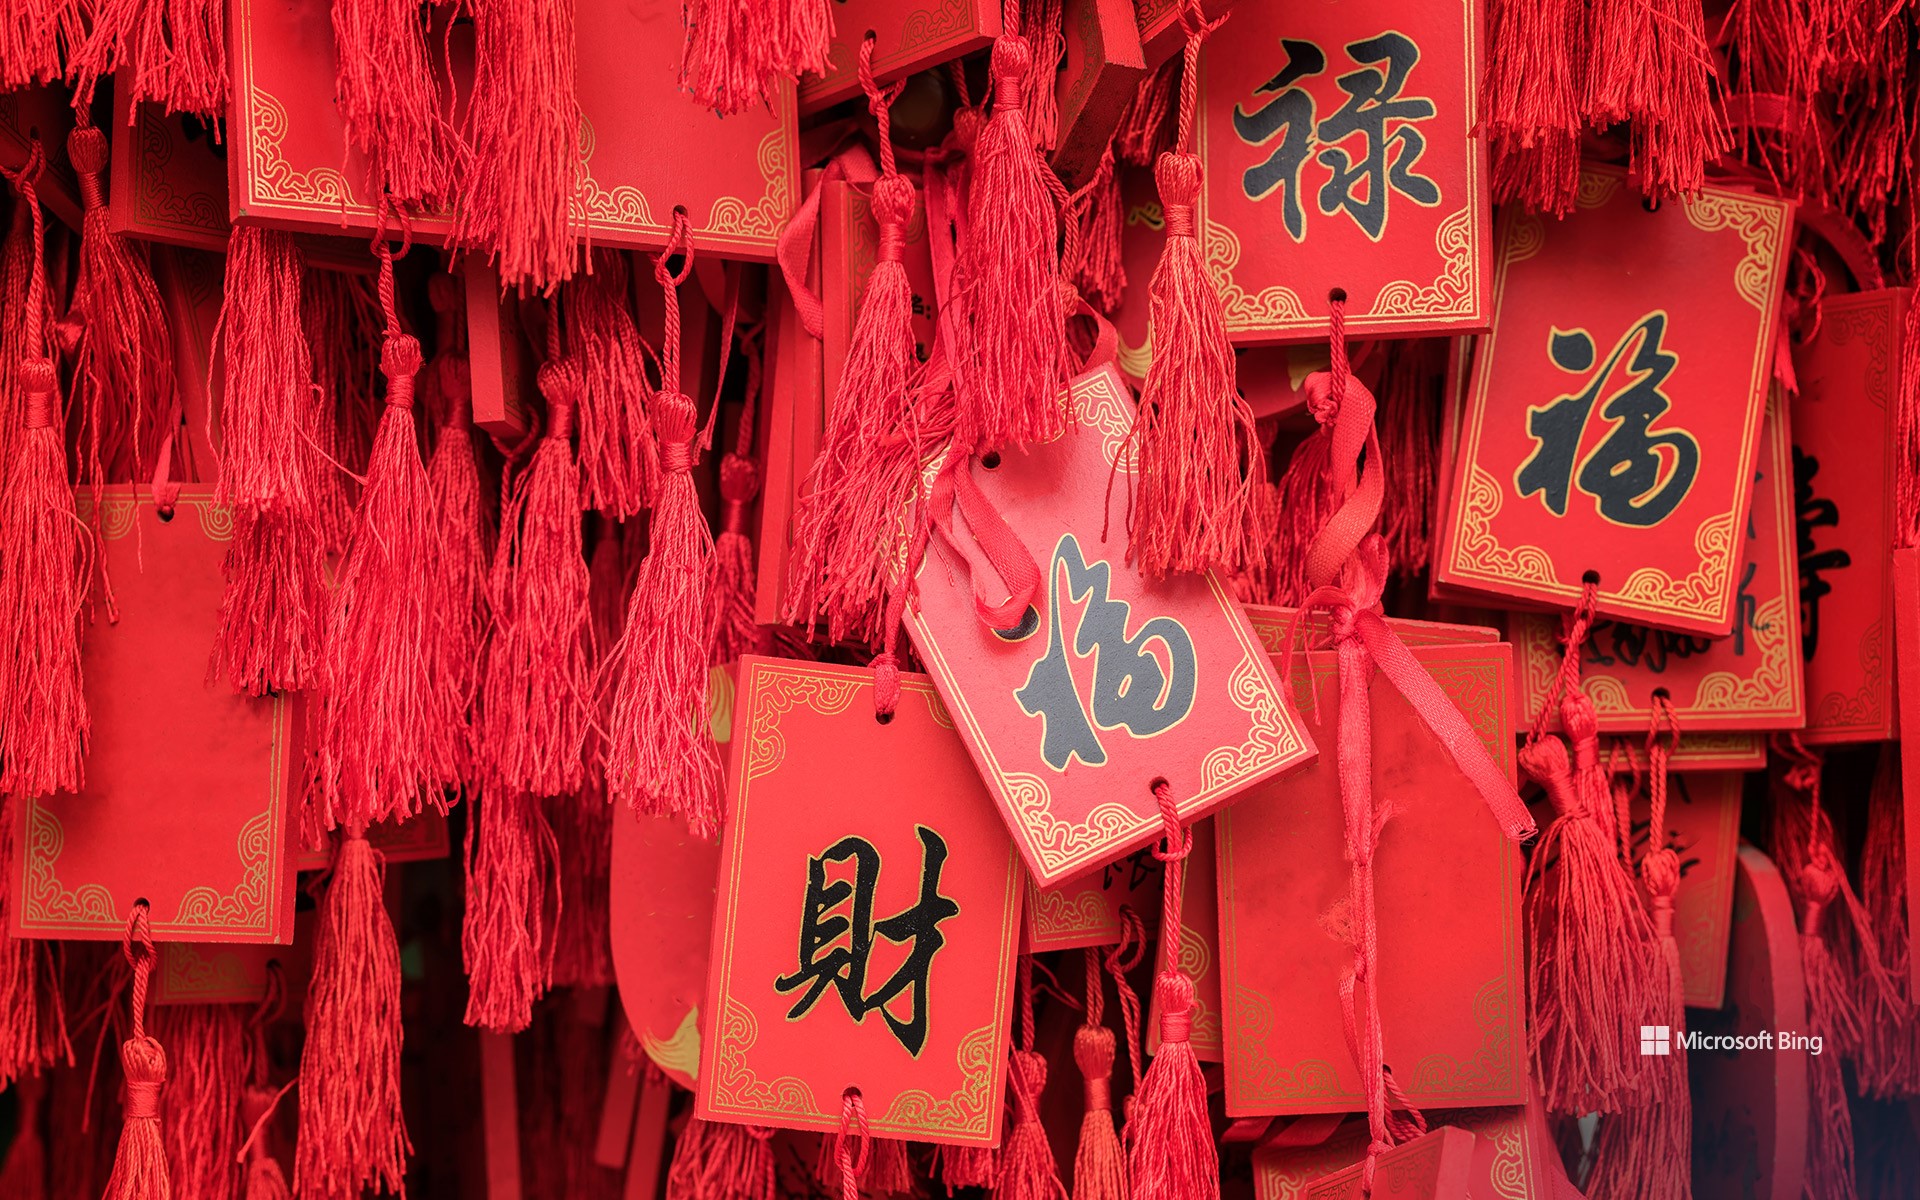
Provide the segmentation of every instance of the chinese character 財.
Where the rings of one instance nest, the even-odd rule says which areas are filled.
[[[1540,493],[1543,504],[1556,516],[1565,516],[1573,486],[1594,499],[1599,514],[1612,523],[1641,528],[1654,526],[1670,516],[1689,492],[1699,470],[1700,449],[1697,439],[1683,429],[1654,426],[1671,409],[1671,400],[1661,389],[1679,359],[1661,345],[1668,322],[1664,311],[1654,311],[1630,328],[1596,370],[1594,340],[1585,330],[1551,331],[1549,357],[1559,369],[1576,374],[1593,370],[1583,390],[1528,409],[1528,431],[1538,444],[1514,477],[1519,496]],[[1580,452],[1588,429],[1595,418],[1612,424],[1605,437],[1590,452]],[[1625,359],[1623,377],[1616,386],[1614,375]]]
[[[786,1015],[790,1021],[806,1016],[830,985],[837,990],[848,1014],[858,1023],[877,1010],[899,1043],[917,1058],[926,1043],[929,976],[934,955],[946,944],[938,925],[959,913],[958,905],[937,890],[949,847],[937,832],[916,825],[922,853],[919,895],[913,906],[876,921],[872,909],[881,865],[878,851],[866,838],[844,837],[810,860],[796,972],[775,979],[775,989],[784,993],[807,987]],[[866,991],[869,963],[876,935],[894,944],[911,947],[904,960],[877,990]],[[853,878],[829,878],[828,865],[850,863]],[[910,992],[910,1016],[903,1019],[894,1011],[894,1002]]]
[[[1145,621],[1129,636],[1130,604],[1110,597],[1111,568],[1105,561],[1086,562],[1075,536],[1062,536],[1050,565],[1048,588],[1048,653],[1033,666],[1015,696],[1024,712],[1043,719],[1042,757],[1053,769],[1064,770],[1075,756],[1090,767],[1104,764],[1108,759],[1098,731],[1124,728],[1135,738],[1154,737],[1179,723],[1193,708],[1197,675],[1195,647],[1188,631],[1175,619],[1161,615]],[[1074,658],[1091,659],[1090,704],[1082,702]],[[1063,610],[1080,605],[1070,656],[1063,624]],[[1038,623],[1030,609],[1026,626],[1001,636],[1012,641],[1024,636]]]
[[[1287,62],[1281,71],[1255,89],[1256,94],[1279,93],[1252,114],[1237,104],[1232,114],[1235,133],[1247,144],[1261,147],[1279,135],[1280,141],[1268,159],[1244,171],[1241,186],[1249,200],[1262,200],[1280,188],[1282,223],[1296,243],[1305,237],[1301,171],[1310,155],[1330,173],[1317,192],[1316,207],[1323,216],[1345,212],[1369,238],[1378,242],[1387,227],[1389,194],[1396,193],[1425,208],[1439,205],[1441,195],[1434,181],[1416,170],[1428,143],[1416,124],[1436,115],[1431,99],[1401,95],[1421,53],[1416,43],[1400,33],[1390,32],[1346,44],[1345,52],[1358,69],[1338,76],[1334,82],[1346,96],[1337,111],[1318,121],[1314,100],[1299,81],[1320,75],[1328,66],[1324,50],[1308,40],[1281,39]]]

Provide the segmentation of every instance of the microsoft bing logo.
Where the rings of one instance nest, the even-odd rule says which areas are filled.
[[[1670,1055],[1672,1051],[1672,1038],[1670,1026],[1640,1026],[1640,1053],[1644,1056],[1663,1056]]]

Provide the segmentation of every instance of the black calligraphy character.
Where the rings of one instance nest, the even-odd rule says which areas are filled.
[[[1514,477],[1521,497],[1539,492],[1546,507],[1557,516],[1565,516],[1573,483],[1595,500],[1599,515],[1617,524],[1649,528],[1670,516],[1690,490],[1699,469],[1699,444],[1691,434],[1681,429],[1653,429],[1672,404],[1661,389],[1679,358],[1662,347],[1667,315],[1658,310],[1639,320],[1620,340],[1580,392],[1559,397],[1544,407],[1529,408],[1528,431],[1538,445]],[[1585,330],[1555,331],[1550,334],[1549,359],[1562,370],[1577,374],[1593,368],[1596,344]],[[1579,450],[1590,421],[1596,416],[1613,426],[1597,447],[1582,458]],[[1622,360],[1626,359],[1624,382],[1600,403]]]
[[[927,1034],[928,987],[933,956],[946,944],[938,924],[960,913],[957,904],[937,891],[949,848],[938,833],[923,826],[915,826],[923,854],[918,899],[910,908],[876,922],[871,915],[880,866],[879,853],[868,840],[849,835],[809,860],[808,879],[799,939],[799,967],[793,974],[776,978],[773,986],[782,993],[808,987],[786,1015],[790,1021],[806,1015],[829,986],[836,988],[849,1015],[858,1023],[876,1010],[904,1048],[917,1057],[924,1047]],[[869,994],[864,990],[875,934],[892,943],[911,947],[906,957],[881,987]],[[853,879],[828,879],[828,863],[851,862]],[[911,1015],[903,1021],[890,1006],[911,989]]]
[[[1840,525],[1840,511],[1833,500],[1816,495],[1813,482],[1820,469],[1819,459],[1803,453],[1797,445],[1793,452],[1796,516],[1796,541],[1800,595],[1803,659],[1811,662],[1817,650],[1820,602],[1833,590],[1821,573],[1851,566],[1850,552],[1840,547],[1817,551],[1814,535],[1816,529]]]
[[[1255,90],[1257,95],[1276,92],[1280,95],[1251,115],[1237,104],[1232,113],[1235,132],[1247,144],[1260,147],[1284,130],[1280,143],[1265,161],[1243,172],[1243,193],[1251,200],[1262,200],[1276,188],[1285,185],[1281,198],[1283,225],[1296,243],[1304,238],[1304,215],[1301,203],[1300,172],[1310,153],[1316,117],[1313,99],[1304,88],[1294,86],[1299,80],[1320,74],[1326,67],[1325,53],[1313,42],[1283,38],[1281,44],[1288,61],[1282,70]]]
[[[1134,852],[1118,862],[1107,864],[1103,869],[1102,889],[1107,890],[1113,888],[1116,875],[1124,871],[1126,875],[1125,887],[1129,891],[1137,890],[1151,877],[1160,873],[1162,869],[1151,848],[1147,848]]]
[[[1335,80],[1348,97],[1339,109],[1319,125],[1316,137],[1325,146],[1316,157],[1332,174],[1319,193],[1318,209],[1327,216],[1344,210],[1370,238],[1378,242],[1386,227],[1389,192],[1397,192],[1424,208],[1439,205],[1441,195],[1434,181],[1416,172],[1427,141],[1413,123],[1433,117],[1436,109],[1431,99],[1400,96],[1421,55],[1417,44],[1400,33],[1389,32],[1346,45],[1346,53],[1357,64],[1385,64],[1384,70],[1366,65]],[[1363,152],[1355,159],[1337,144],[1356,134],[1362,135]]]
[[[1033,664],[1026,682],[1014,693],[1024,712],[1043,719],[1042,758],[1056,770],[1064,770],[1075,756],[1091,767],[1108,760],[1097,731],[1124,728],[1135,738],[1153,737],[1173,727],[1192,710],[1197,682],[1196,656],[1191,636],[1177,620],[1166,616],[1151,617],[1129,636],[1130,604],[1110,597],[1111,568],[1105,561],[1085,562],[1076,538],[1068,533],[1056,546],[1048,577],[1048,654]],[[1063,628],[1063,609],[1076,602],[1082,605],[1072,644],[1072,656],[1092,659],[1091,705],[1083,704]]]

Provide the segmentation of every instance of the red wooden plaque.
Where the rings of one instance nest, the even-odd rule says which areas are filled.
[[[1347,328],[1361,335],[1483,330],[1488,325],[1487,238],[1490,216],[1484,147],[1473,137],[1482,42],[1481,0],[1305,0],[1285,5],[1251,4],[1238,7],[1201,54],[1198,150],[1206,165],[1198,236],[1220,293],[1229,334],[1237,342],[1324,339],[1332,289],[1345,289]]]
[[[1022,878],[1019,861],[934,688],[926,676],[902,675],[898,709],[886,724],[876,719],[870,670],[745,656],[741,661],[719,889],[712,944],[698,1099],[702,1117],[798,1129],[839,1130],[844,1090],[858,1088],[875,1135],[990,1146],[999,1140]]]
[[[1595,168],[1583,175],[1576,212],[1558,223],[1516,210],[1503,212],[1494,271],[1494,330],[1476,346],[1436,584],[1551,608],[1572,608],[1589,574],[1597,577],[1599,614],[1714,637],[1731,631],[1765,390],[1771,375],[1779,296],[1791,223],[1790,203],[1709,185],[1697,198],[1648,211],[1620,171]]]
[[[906,620],[915,644],[958,720],[960,731],[1036,879],[1047,885],[1097,867],[1159,837],[1164,827],[1152,785],[1166,779],[1181,819],[1191,821],[1253,785],[1310,761],[1316,751],[1283,701],[1275,671],[1225,582],[1213,573],[1147,582],[1125,560],[1126,503],[1133,463],[1124,448],[1134,413],[1131,397],[1115,369],[1106,365],[1070,385],[1077,422],[1054,442],[1006,452],[996,466],[963,465],[1037,567],[1041,582],[1017,628],[990,629],[979,614],[965,556],[978,555],[969,530],[934,539],[922,565]]]

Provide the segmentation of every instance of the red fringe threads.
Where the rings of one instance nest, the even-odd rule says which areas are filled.
[[[483,690],[483,741],[491,755],[489,781],[506,790],[556,797],[581,789],[592,685],[588,620],[589,571],[583,549],[579,481],[570,439],[582,389],[581,368],[568,359],[542,365],[537,381],[548,405],[547,428],[528,468],[515,480],[502,517],[501,541],[493,561],[491,591],[493,623],[488,642]]]
[[[397,940],[383,901],[385,862],[358,828],[349,828],[338,838],[331,881],[321,902],[305,1014],[306,1033],[298,1089],[300,1134],[295,1156],[294,1191],[303,1196],[358,1196],[375,1187],[401,1195],[411,1148],[401,1104],[400,1069],[402,1042],[400,957]]]

